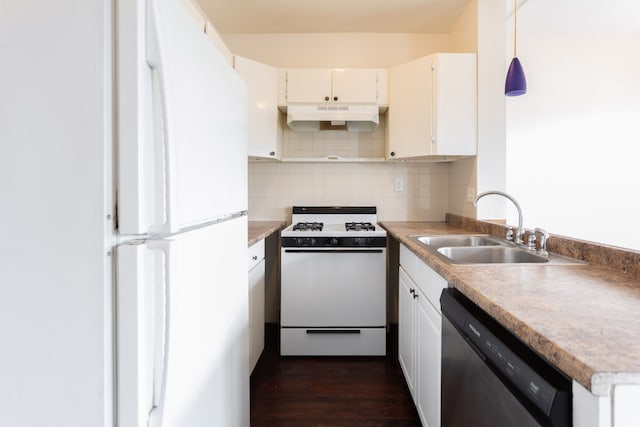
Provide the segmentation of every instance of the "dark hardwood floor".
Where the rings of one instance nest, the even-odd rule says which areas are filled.
[[[356,426],[398,426],[421,426],[420,422],[397,360],[397,339],[395,333],[388,334],[387,357],[280,357],[279,352],[279,337],[277,325],[269,324],[266,329],[265,349],[251,377],[251,427],[274,426],[317,427]]]

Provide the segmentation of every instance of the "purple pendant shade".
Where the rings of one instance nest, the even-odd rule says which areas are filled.
[[[525,94],[527,90],[526,80],[523,68],[518,58],[514,57],[511,63],[507,73],[505,85],[505,96],[517,96]]]

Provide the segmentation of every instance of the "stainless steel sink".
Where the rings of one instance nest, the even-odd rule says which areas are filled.
[[[495,264],[532,263],[549,263],[549,258],[519,248],[506,246],[487,246],[481,247],[478,246],[474,247],[440,247],[437,252],[450,259],[453,263],[460,264]]]
[[[502,244],[498,240],[488,236],[478,235],[439,235],[437,236],[411,236],[417,241],[424,245],[434,248],[447,247],[465,247],[488,246],[498,246]]]
[[[452,264],[462,265],[467,264],[525,264],[542,266],[551,264],[560,265],[584,264],[585,262],[555,254],[543,255],[534,251],[530,251],[522,247],[508,243],[497,237],[486,235],[454,235],[414,235],[410,237],[430,252],[436,254]]]

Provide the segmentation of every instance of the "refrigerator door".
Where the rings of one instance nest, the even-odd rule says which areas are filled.
[[[146,2],[122,2],[119,11],[118,80],[119,158],[118,213],[120,233],[126,235],[167,234],[247,209],[247,98],[245,84],[186,9],[181,0],[150,0]]]
[[[117,248],[118,340],[117,344],[118,378],[118,425],[122,427],[169,427],[249,426],[248,328],[247,253],[247,221],[245,216],[177,235],[170,239],[149,240],[142,244],[128,244]]]

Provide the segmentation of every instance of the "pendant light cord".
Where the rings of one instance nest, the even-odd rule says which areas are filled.
[[[517,57],[516,51],[517,37],[517,0],[514,0],[514,11],[513,15],[514,19],[514,57]]]

